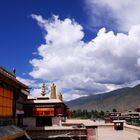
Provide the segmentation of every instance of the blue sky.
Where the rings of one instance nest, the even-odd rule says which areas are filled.
[[[2,0],[0,3],[0,8],[1,10],[0,15],[1,19],[0,26],[0,44],[1,48],[0,57],[0,64],[10,70],[15,66],[17,70],[17,74],[21,76],[24,73],[28,73],[32,68],[29,64],[29,60],[33,58],[33,57],[32,53],[36,51],[38,46],[44,41],[43,37],[43,33],[40,28],[36,25],[35,21],[31,19],[31,14],[37,14],[41,15],[45,18],[50,18],[54,14],[59,15],[61,19],[68,17],[72,19],[74,19],[79,23],[84,26],[88,23],[88,18],[84,8],[84,2],[81,0],[61,0],[57,1],[53,0],[40,0],[42,1],[36,0],[38,1],[30,0],[31,1],[23,0],[20,1],[16,0]],[[85,39],[86,40],[90,40],[88,39],[96,35],[94,34],[96,33],[91,34],[89,30],[85,28],[85,32],[87,32]]]
[[[140,58],[139,54],[140,46],[139,42],[140,26],[140,18],[139,14],[140,10],[140,2],[137,0],[125,0],[123,1],[119,0],[114,2],[113,0],[106,1],[100,0],[56,0],[29,0],[31,1],[23,0],[1,0],[0,3],[0,49],[1,47],[0,56],[0,64],[10,71],[15,67],[17,71],[17,78],[32,87],[32,94],[38,94],[42,81],[46,81],[48,88],[54,81],[59,89],[57,90],[63,92],[65,100],[73,99],[79,97],[103,92],[126,86],[132,86],[138,84],[140,76],[139,72]]]

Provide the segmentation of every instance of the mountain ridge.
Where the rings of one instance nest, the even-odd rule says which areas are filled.
[[[66,103],[72,110],[79,109],[95,110],[99,110],[110,111],[114,108],[120,111],[132,110],[138,107],[140,107],[140,84],[130,88],[132,87],[127,87],[104,93],[101,94],[91,95],[85,97],[77,98],[77,99],[66,102]]]

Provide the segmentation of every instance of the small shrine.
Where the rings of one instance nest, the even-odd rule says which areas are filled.
[[[56,98],[56,85],[53,83],[51,87],[51,91],[50,96],[49,98],[48,95],[46,92],[46,84],[44,83],[43,82],[41,92],[41,96],[39,96],[35,99],[36,98],[31,98],[26,101],[24,105],[25,116],[23,121],[24,125],[31,126],[37,126],[35,127],[42,126],[47,126],[60,125],[60,121],[65,121],[66,117],[70,116],[69,115],[69,110],[68,108],[63,101],[62,93],[61,92],[58,96],[58,98]]]

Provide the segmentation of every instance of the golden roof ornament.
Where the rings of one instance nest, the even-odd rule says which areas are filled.
[[[52,99],[56,99],[56,85],[53,83],[51,87],[51,94],[50,98]]]
[[[58,98],[59,100],[63,101],[62,93],[60,92],[58,96]]]
[[[42,86],[41,95],[44,96],[46,95],[46,84],[44,83],[42,83]]]

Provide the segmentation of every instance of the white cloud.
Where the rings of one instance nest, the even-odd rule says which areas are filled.
[[[113,28],[117,28],[115,26],[117,26],[118,30],[125,31],[129,31],[130,27],[134,25],[140,24],[140,15],[139,17],[140,9],[140,1],[138,0],[102,0],[86,0],[85,2],[87,6],[87,10],[90,17],[93,25],[91,26],[103,26],[109,24],[109,26],[114,26]]]
[[[30,93],[30,95],[29,98],[30,96],[35,98],[39,96],[41,96],[41,88],[34,88],[36,89],[32,89]]]
[[[83,41],[84,34],[82,26],[77,23],[73,20],[69,19],[60,20],[58,17],[54,16],[53,19],[47,20],[43,19],[41,16],[31,15],[46,32],[46,35],[44,36],[46,43],[39,46],[37,54],[42,57],[39,59],[35,58],[29,62],[33,65],[33,69],[30,73],[31,77],[42,79],[47,81],[50,83],[55,82],[58,88],[58,92],[62,90],[64,93],[64,99],[68,101],[71,96],[71,99],[90,94],[99,93],[127,85],[131,85],[131,83],[137,83],[140,77],[140,72],[139,74],[140,66],[140,29],[140,25],[133,26],[127,34],[119,33],[116,35],[111,31],[107,33],[105,28],[100,29],[97,35],[98,36],[87,43]]]
[[[28,86],[29,86],[30,89],[31,87],[30,91],[30,95],[29,96],[33,97],[37,98],[35,97],[41,96],[42,86],[43,81],[42,83],[40,82],[35,81],[37,80],[32,80],[19,77],[16,77],[18,80]],[[46,83],[46,96],[49,97],[50,97],[50,89],[51,85],[52,84]]]
[[[41,85],[35,82],[37,81],[33,80],[27,79],[19,77],[16,77],[19,81],[30,87],[36,87],[36,88],[40,86]]]
[[[73,100],[77,98],[84,97],[82,96],[86,96],[88,95],[84,95],[77,93],[76,94],[74,90],[72,95],[71,93],[72,91],[70,93],[68,92],[69,93],[64,93],[63,96],[64,100],[68,101]]]

